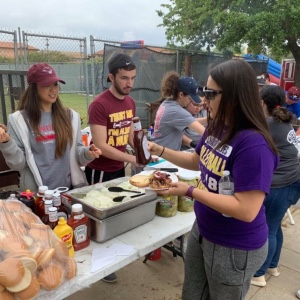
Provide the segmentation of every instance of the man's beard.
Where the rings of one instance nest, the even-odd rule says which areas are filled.
[[[121,89],[117,83],[115,83],[114,86],[118,94],[126,96],[127,95],[130,93],[131,89],[130,88],[129,92],[125,92]]]

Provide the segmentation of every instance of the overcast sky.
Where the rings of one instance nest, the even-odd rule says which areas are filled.
[[[119,41],[138,40],[144,40],[145,45],[166,46],[165,31],[164,27],[157,27],[163,20],[157,16],[156,10],[161,9],[160,4],[171,2],[168,0],[64,0],[0,0],[0,30],[5,30],[9,31],[18,30],[18,26],[22,31],[51,35],[62,35],[74,37],[88,37],[92,34],[95,38]]]

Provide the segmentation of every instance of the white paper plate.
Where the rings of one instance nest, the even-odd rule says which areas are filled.
[[[161,171],[160,172],[164,173],[169,174],[172,181],[173,182],[178,182],[178,180],[177,176],[173,173]],[[148,175],[152,174],[155,170],[150,170],[152,171],[143,171],[135,175]],[[167,190],[169,188],[154,189],[148,186],[144,188],[147,189],[155,191]]]

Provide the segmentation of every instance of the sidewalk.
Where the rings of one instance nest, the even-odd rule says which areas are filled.
[[[284,235],[284,243],[279,266],[281,275],[278,277],[274,277],[270,275],[266,275],[267,283],[266,287],[259,287],[251,286],[250,290],[248,294],[247,300],[270,300],[268,299],[277,300],[296,300],[295,292],[300,288],[300,209],[290,208],[295,224],[292,226],[289,219],[286,214],[282,224]]]
[[[64,300],[80,299],[91,300],[100,297],[105,300],[180,300],[183,278],[183,271],[184,265],[182,259],[179,257],[174,258],[170,252],[162,248],[162,257],[156,261],[148,261],[144,264],[142,258],[133,263],[123,268],[116,273],[118,277],[118,281],[112,284],[108,284],[100,281],[83,290],[75,293]],[[280,270],[281,274],[278,278],[266,274],[267,286],[262,288],[251,286],[246,300],[296,300],[295,292],[300,288],[300,209],[291,208],[291,211],[296,225],[291,225],[288,217],[286,216],[283,221],[284,239],[284,244],[280,264]]]

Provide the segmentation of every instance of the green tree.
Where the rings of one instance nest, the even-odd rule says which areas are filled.
[[[243,44],[247,44],[248,48],[248,53],[254,54],[267,53],[271,53],[274,59],[278,60],[291,54],[296,62],[296,85],[300,87],[300,9],[299,0],[170,0],[170,4],[161,4],[162,10],[156,11],[163,21],[160,26],[166,27],[166,36],[169,43],[177,43],[186,44],[210,51],[215,47],[221,50],[233,49],[238,54]]]

